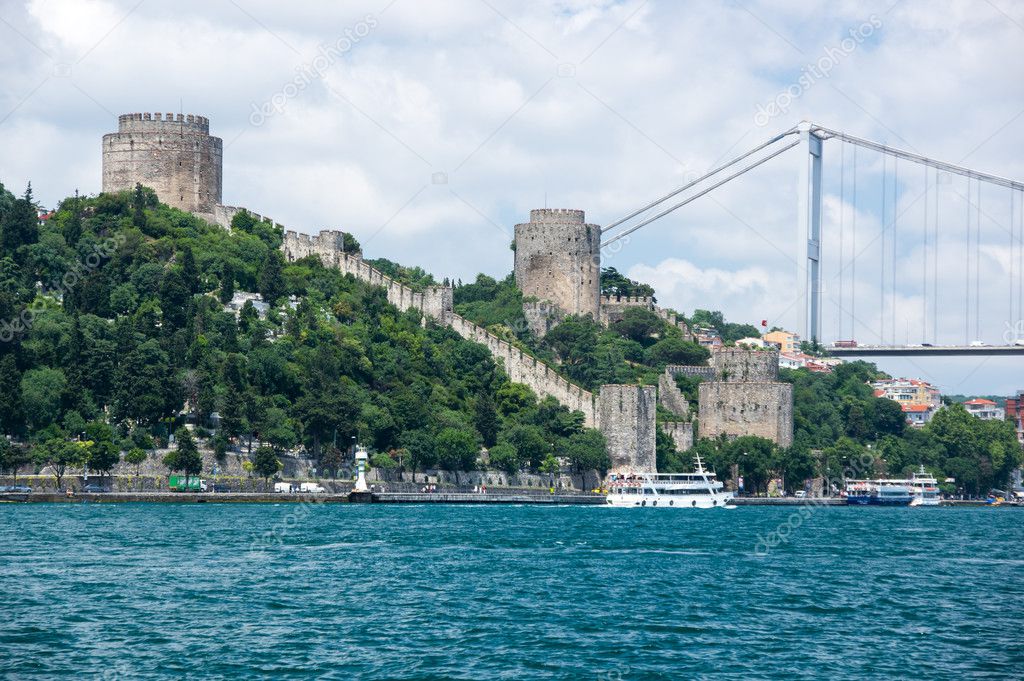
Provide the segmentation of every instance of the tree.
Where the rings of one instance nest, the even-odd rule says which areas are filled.
[[[187,290],[192,294],[199,293],[201,289],[200,274],[192,249],[186,245],[182,250],[181,269],[183,282]]]
[[[710,355],[709,351],[698,344],[678,338],[671,337],[660,340],[649,347],[645,353],[647,363],[652,366],[661,367],[671,364],[675,364],[695,366],[705,364]]]
[[[258,435],[260,439],[270,443],[276,452],[289,449],[295,445],[297,437],[290,420],[284,410],[276,407],[270,407],[265,411],[259,427]]]
[[[343,455],[339,448],[332,446],[325,447],[319,461],[320,468],[324,473],[329,473],[332,479],[336,479],[343,462]]]
[[[551,476],[556,475],[560,472],[560,464],[557,458],[552,454],[548,454],[543,460],[540,465],[539,468],[540,473]]]
[[[47,367],[42,367],[27,370],[21,379],[21,398],[25,411],[28,416],[29,426],[34,430],[41,430],[47,426],[58,421],[60,414],[62,397],[65,393],[67,382],[63,370]]]
[[[624,311],[620,320],[614,323],[613,330],[620,335],[624,337],[639,343],[644,343],[653,335],[663,330],[665,323],[655,312],[641,307],[628,307]]]
[[[202,468],[202,459],[195,440],[190,430],[184,427],[180,427],[175,432],[177,447],[175,451],[167,455],[164,460],[165,465],[172,471],[180,471],[185,474],[185,490],[189,487],[190,477],[201,474]]]
[[[124,460],[126,464],[134,466],[135,476],[139,477],[141,473],[141,465],[146,461],[147,457],[146,451],[138,447],[134,447],[125,454]]]
[[[32,460],[31,456],[28,450],[20,446],[14,445],[4,438],[0,438],[0,472],[7,471],[13,476],[15,485],[17,482],[17,477],[19,469]]]
[[[117,447],[111,440],[106,439],[96,440],[97,441],[90,440],[91,444],[87,448],[87,453],[86,464],[89,469],[100,473],[101,476],[109,474],[112,469],[120,460],[120,453]]]
[[[516,425],[503,433],[499,440],[511,444],[516,450],[522,462],[535,469],[550,451],[550,445],[541,428],[529,425]]]
[[[14,353],[4,355],[0,363],[0,430],[5,434],[12,435],[20,433],[23,429],[25,424],[25,417],[23,407],[21,383],[22,377],[16,366]]]
[[[50,466],[55,477],[57,489],[61,490],[61,481],[67,469],[81,465],[85,459],[85,443],[79,442],[68,442],[62,437],[55,437],[35,446],[33,453],[33,459],[38,466],[43,467]]]
[[[233,266],[229,263],[225,262],[222,268],[220,280],[219,299],[224,305],[231,301],[234,295],[235,287],[235,274]]]
[[[270,477],[275,476],[282,467],[281,463],[278,459],[276,454],[271,447],[261,446],[255,451],[253,459],[253,471],[259,476],[264,478],[265,483],[269,484]]]
[[[479,447],[476,440],[470,432],[453,428],[445,428],[438,433],[436,440],[438,464],[442,469],[452,471],[469,471],[475,468]]]
[[[285,293],[286,287],[282,272],[283,268],[283,258],[280,252],[276,250],[269,251],[259,273],[258,282],[258,289],[266,302],[273,306]]]
[[[482,437],[484,446],[490,447],[495,444],[500,425],[494,401],[488,393],[484,393],[476,400],[474,425]]]
[[[23,197],[14,201],[10,209],[5,211],[0,221],[0,247],[5,255],[11,255],[20,265],[23,261],[23,257],[19,252],[21,248],[38,242],[38,216],[31,192],[30,182]]]
[[[565,454],[570,464],[577,473],[593,470],[604,472],[609,468],[610,464],[604,436],[598,431],[593,429],[588,429],[570,436],[564,449]]]
[[[490,466],[503,471],[511,475],[518,473],[522,466],[522,462],[517,451],[514,446],[506,442],[495,445],[489,449],[488,453]]]

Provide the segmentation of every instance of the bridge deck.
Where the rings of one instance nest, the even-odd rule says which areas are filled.
[[[840,348],[836,347],[828,348],[829,353],[837,357],[880,356],[996,356],[1018,355],[1024,356],[1024,345],[1007,345],[1005,346],[861,346],[850,348]]]

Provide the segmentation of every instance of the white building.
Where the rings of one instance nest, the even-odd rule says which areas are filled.
[[[1005,410],[997,405],[994,401],[981,398],[975,398],[964,403],[965,409],[972,415],[982,420],[1002,420],[1005,416]]]

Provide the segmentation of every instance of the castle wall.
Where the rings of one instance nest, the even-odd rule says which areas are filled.
[[[584,415],[585,424],[589,427],[598,427],[598,419],[595,395],[566,380],[545,363],[533,357],[457,314],[453,313],[450,316],[450,326],[464,338],[484,345],[496,359],[500,361],[512,382],[525,384],[541,397],[552,396],[561,404],[572,410],[581,411]]]
[[[769,439],[784,447],[791,446],[793,437],[793,385],[786,383],[771,382],[751,383],[706,381],[699,384],[699,437],[712,438],[722,435],[730,437],[754,435]]]
[[[695,376],[699,377],[705,380],[717,380],[718,376],[717,370],[712,367],[691,366],[683,365],[667,365],[665,371],[672,376],[680,375]]]
[[[524,318],[529,329],[537,338],[541,338],[561,322],[565,315],[556,305],[544,302],[523,302],[523,309]]]
[[[677,422],[662,422],[660,425],[661,429],[672,438],[678,452],[685,452],[692,448],[694,441],[694,430],[693,423],[689,421],[681,421]]]
[[[690,414],[689,402],[679,389],[675,382],[674,377],[671,373],[665,372],[659,376],[658,391],[658,398],[662,406],[674,414],[685,419],[689,418]]]
[[[611,464],[610,473],[620,474],[656,472],[655,428],[656,390],[654,386],[625,385],[603,385],[599,397],[599,418],[600,428],[605,437]]]
[[[115,192],[133,189],[137,183],[153,188],[163,203],[211,218],[222,197],[222,168],[223,146],[221,138],[209,136],[209,119],[195,115],[135,113],[120,116],[118,132],[104,135],[102,145],[102,192]]]
[[[555,304],[566,314],[589,314],[596,320],[600,320],[600,226],[585,223],[584,211],[563,209],[537,209],[530,212],[530,223],[515,225],[515,277],[517,285],[526,297],[532,297]]]
[[[600,310],[600,321],[607,326],[621,320],[625,312],[628,308],[635,307],[654,311],[655,307],[653,298],[645,296],[641,297],[613,296],[601,296],[599,300]]]
[[[778,365],[779,355],[778,351],[745,349],[737,348],[721,348],[713,350],[709,365],[716,370],[721,381],[730,382],[773,382],[778,380]]]

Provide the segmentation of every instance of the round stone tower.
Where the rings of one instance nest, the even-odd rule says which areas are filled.
[[[595,320],[600,320],[600,226],[585,223],[584,211],[565,209],[537,209],[530,212],[530,223],[515,225],[515,277],[517,285],[526,297],[534,297],[556,304],[564,314],[591,314]]]
[[[119,116],[119,132],[104,135],[102,159],[102,191],[115,192],[134,188],[136,182],[154,189],[162,202],[189,212],[211,215],[222,198],[222,139],[209,135],[209,120],[203,116],[166,113],[134,113]]]

